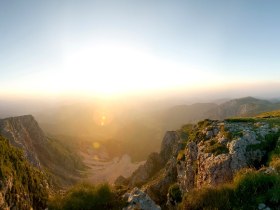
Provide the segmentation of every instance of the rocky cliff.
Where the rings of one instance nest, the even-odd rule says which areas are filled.
[[[200,188],[206,186],[215,186],[232,180],[235,173],[243,168],[250,167],[259,168],[266,163],[268,154],[275,146],[275,139],[277,139],[279,135],[279,123],[277,122],[273,123],[265,121],[240,121],[236,120],[230,121],[216,121],[206,120],[195,126],[191,132],[185,148],[183,151],[183,157],[178,160],[177,168],[178,176],[178,181],[183,192],[189,191],[193,188]]]
[[[11,209],[16,210],[44,209],[46,209],[49,189],[46,177],[44,173],[37,169],[25,160],[22,150],[17,149],[11,146],[7,140],[0,136],[0,209],[7,210]]]
[[[24,155],[29,162],[34,166],[43,171],[47,170],[51,174],[52,180],[55,185],[67,185],[74,182],[78,179],[79,175],[78,171],[83,169],[84,167],[81,159],[75,151],[69,147],[68,147],[67,143],[60,142],[59,140],[46,136],[45,134],[36,121],[32,115],[21,116],[8,118],[0,120],[0,134],[4,137],[9,140],[10,144],[22,150]]]
[[[176,202],[180,201],[178,194],[186,194],[202,188],[219,186],[225,183],[231,183],[235,175],[241,170],[245,168],[250,168],[258,171],[276,171],[269,163],[271,155],[280,145],[280,118],[276,117],[265,117],[259,118],[234,118],[222,121],[214,120],[204,120],[193,126],[189,125],[183,127],[180,130],[167,133],[163,140],[160,154],[155,153],[150,155],[145,165],[139,167],[129,179],[128,182],[130,186],[140,186],[142,190],[148,194],[152,199],[164,209],[176,209]],[[174,197],[173,189],[176,189],[179,193]]]
[[[24,115],[26,116],[13,117],[0,120],[0,133],[9,140],[12,145],[23,150],[24,154],[31,163],[35,166],[39,168],[41,164],[39,159],[37,153],[42,150],[46,144],[48,140],[36,121],[33,116],[29,115]]]

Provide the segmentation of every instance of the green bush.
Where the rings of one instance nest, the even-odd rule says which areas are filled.
[[[4,138],[0,136],[0,179],[2,183],[5,183],[8,179],[12,177],[12,183],[11,187],[6,189],[5,194],[5,199],[8,205],[16,205],[20,209],[27,209],[31,208],[38,209],[44,209],[46,206],[48,198],[48,193],[46,179],[45,175],[39,170],[30,165],[25,159],[22,151],[10,145],[8,141]]]
[[[187,193],[184,197],[183,201],[181,205],[181,209],[190,210],[198,210],[207,209],[212,210],[216,209],[221,210],[228,210],[232,209],[232,204],[231,206],[232,200],[231,200],[234,196],[234,191],[232,187],[228,185],[224,185],[216,188],[207,188],[197,189],[193,191]]]
[[[265,174],[250,170],[245,173],[239,173],[235,176],[233,184],[224,184],[217,187],[212,187],[197,189],[187,193],[184,197],[181,205],[181,209],[191,210],[212,209],[223,210],[232,209],[245,210],[256,209],[259,203],[264,203],[271,208],[275,209],[280,206],[280,176],[275,174]]]
[[[280,154],[280,145],[279,147],[280,141],[279,143],[278,139],[280,135],[280,132],[276,132],[278,133],[270,133],[265,136],[261,141],[259,144],[255,144],[247,146],[246,150],[249,151],[253,151],[258,150],[265,151],[265,154],[262,159],[258,162],[252,163],[252,167],[253,165],[256,169],[257,168],[262,165],[266,165],[268,164],[270,159],[272,159],[272,157],[279,156]]]
[[[212,143],[211,141],[209,146],[207,146],[207,147],[205,151],[205,152],[209,153],[213,153],[216,156],[220,154],[225,154],[229,152],[228,148],[224,145],[220,143],[216,142]]]
[[[180,203],[182,200],[182,195],[179,185],[176,183],[172,185],[169,188],[168,193],[171,199],[171,200],[176,201],[173,204],[178,203]]]
[[[89,184],[83,183],[75,186],[66,192],[65,196],[58,195],[51,199],[49,203],[49,210],[65,210],[63,209],[71,210],[77,210],[84,209],[82,210],[103,209],[122,209],[125,203],[118,194],[118,193],[112,190],[108,184],[101,184],[96,186]]]
[[[271,207],[275,207],[280,205],[280,179],[279,175],[275,175],[271,174],[271,175],[260,173],[254,171],[240,176],[235,177],[235,190],[236,204],[243,207],[243,209],[254,209],[260,203],[264,203]]]

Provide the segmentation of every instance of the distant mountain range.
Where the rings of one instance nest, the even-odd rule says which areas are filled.
[[[23,148],[26,152],[27,157],[36,165],[40,163],[52,169],[52,161],[48,162],[44,162],[48,155],[55,156],[51,154],[44,154],[36,155],[36,151],[41,150],[40,146],[45,145],[44,147],[59,147],[63,144],[75,150],[73,141],[80,142],[85,140],[99,143],[106,148],[109,155],[114,156],[119,156],[126,153],[130,155],[134,161],[145,160],[150,153],[158,150],[161,140],[167,130],[175,130],[186,124],[193,124],[205,119],[217,119],[222,120],[229,117],[248,116],[253,116],[263,112],[280,109],[280,102],[276,100],[271,101],[253,98],[254,97],[246,97],[237,99],[229,100],[219,104],[217,103],[197,103],[189,105],[183,104],[165,108],[157,103],[151,103],[147,106],[140,105],[133,107],[118,107],[110,113],[105,113],[108,120],[103,126],[99,125],[101,116],[99,116],[98,107],[93,104],[76,104],[44,110],[43,112],[35,113],[35,116],[43,130],[40,129],[38,125],[31,116],[26,116],[22,118],[7,118],[0,121],[0,133],[9,138],[14,145]],[[70,153],[66,150],[54,151],[50,149],[51,153]],[[25,141],[20,143],[17,139],[22,136]],[[57,174],[60,169],[53,169]],[[35,143],[29,139],[36,139]],[[75,157],[67,155],[70,159]],[[20,133],[14,131],[19,129]],[[56,158],[56,161],[61,158]]]
[[[171,130],[179,127],[187,123],[195,123],[198,121],[206,119],[215,119],[222,120],[231,117],[247,117],[254,116],[258,114],[263,112],[275,110],[280,109],[280,102],[276,101],[277,102],[273,102],[266,100],[258,99],[251,97],[245,97],[243,98],[235,99],[227,101],[219,105],[212,103],[198,103],[190,105],[185,105],[175,106],[167,110],[162,114],[164,119],[166,128]]]
[[[110,134],[110,138],[99,142],[98,147],[105,147],[107,151],[112,153],[113,155],[128,154],[135,160],[141,160],[146,159],[149,152],[158,151],[163,134],[168,130],[177,130],[168,134],[164,141],[167,145],[161,147],[169,150],[161,149],[160,156],[154,154],[148,158],[157,161],[156,166],[162,165],[161,161],[167,157],[166,153],[170,154],[171,147],[167,146],[173,142],[173,137],[177,139],[182,138],[178,134],[182,133],[181,125],[192,123],[192,124],[207,118],[214,119],[220,119],[255,116],[268,111],[280,110],[280,103],[258,99],[250,97],[231,100],[218,105],[214,103],[198,103],[190,105],[181,105],[158,111],[154,109],[151,111],[142,112],[130,110],[119,114],[111,126],[101,126],[102,132],[97,133],[105,137],[107,129]],[[9,161],[1,161],[7,165],[1,165],[1,177],[8,177],[12,178],[10,171],[15,171],[24,168],[32,174],[37,174],[38,182],[45,183],[45,176],[49,176],[51,185],[54,186],[68,186],[81,178],[80,171],[86,168],[79,154],[81,142],[77,138],[65,137],[60,139],[45,133],[32,115],[25,115],[23,116],[0,119],[0,144],[14,155],[10,155],[2,149],[2,156]],[[63,120],[61,122],[72,120],[76,123],[70,124],[72,129],[75,129],[75,125],[80,125],[78,131],[83,133],[83,129],[88,129],[92,126],[91,121],[87,121],[80,123],[82,119],[92,119],[92,115],[87,118],[88,112],[82,113],[83,118],[79,118],[79,112],[73,112],[69,108],[67,118],[63,114],[59,118]],[[29,191],[32,195],[34,189],[32,178],[28,180],[22,171],[19,178],[21,184],[19,188],[13,187],[18,191],[26,184],[23,180],[27,179],[30,187]],[[47,185],[38,190],[44,194],[44,199],[47,197],[46,194]],[[210,131],[201,129],[200,132],[205,132],[206,136],[216,132],[216,130]],[[21,205],[37,205],[32,203],[32,199],[42,199],[39,197],[30,198],[28,204]],[[52,117],[50,116],[48,121],[54,125],[58,123],[55,119],[51,121]],[[20,149],[24,152],[22,153],[9,147],[11,145]],[[148,168],[152,161],[147,161],[146,165],[141,168]],[[29,166],[23,159],[23,155],[33,167]],[[12,181],[8,179],[4,186],[9,186]],[[156,173],[161,168],[156,168],[151,171]],[[279,112],[272,112],[274,116],[279,116]],[[208,120],[197,124],[203,126]],[[263,113],[261,116],[266,120],[267,116]],[[143,178],[142,173],[141,176],[136,176],[135,180],[139,178]],[[11,205],[7,200],[3,205]],[[192,137],[196,138],[197,133],[193,133]],[[223,126],[219,124],[220,133]],[[236,136],[241,132],[233,132]],[[95,126],[95,131],[99,131],[97,126]],[[174,177],[168,177],[172,182]],[[46,201],[39,205],[44,206]],[[224,121],[234,123],[234,118],[233,121]],[[84,111],[81,107],[79,111]],[[222,137],[217,140],[222,141]],[[216,121],[210,121],[212,124]],[[0,201],[0,210],[2,205]],[[164,188],[165,192],[168,188]],[[5,138],[9,143],[7,144]]]

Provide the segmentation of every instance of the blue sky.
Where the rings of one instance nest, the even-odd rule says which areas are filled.
[[[75,90],[84,91],[88,88],[93,92],[97,93],[131,90],[139,90],[147,84],[146,90],[150,88],[182,88],[192,86],[198,87],[216,84],[221,86],[225,84],[248,83],[280,83],[280,1],[248,0],[236,0],[232,1],[216,0],[171,1],[141,0],[120,1],[50,0],[46,1],[20,0],[9,1],[0,0],[0,81],[2,91],[30,91],[34,90],[43,91],[52,86],[51,92]],[[112,65],[106,64],[106,69],[95,64],[95,56],[105,44],[106,51],[103,56],[97,58],[109,63],[117,53],[121,62],[116,62]],[[105,86],[109,80],[113,86],[104,90],[99,86]],[[128,58],[136,64],[125,64],[127,55],[132,55]],[[118,82],[105,76],[112,73]],[[98,83],[98,86],[82,85],[86,83]],[[140,62],[150,62],[138,68]],[[144,74],[138,80],[135,75]],[[70,85],[78,80],[75,87]],[[116,52],[107,55],[107,51]],[[113,71],[122,73],[116,75]],[[117,87],[120,83],[125,85]],[[100,71],[106,72],[100,75]],[[151,81],[144,79],[149,77]],[[159,85],[151,84],[159,82]]]

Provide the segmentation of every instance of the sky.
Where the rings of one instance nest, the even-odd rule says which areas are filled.
[[[39,95],[70,94],[113,95],[129,93],[153,93],[157,91],[164,91],[221,90],[239,88],[239,92],[242,88],[254,87],[254,91],[265,88],[280,88],[280,12],[280,2],[276,0],[194,0],[190,1],[140,0],[103,0],[97,1],[91,0],[50,0],[46,1],[40,0],[0,0],[0,94],[35,94]]]

